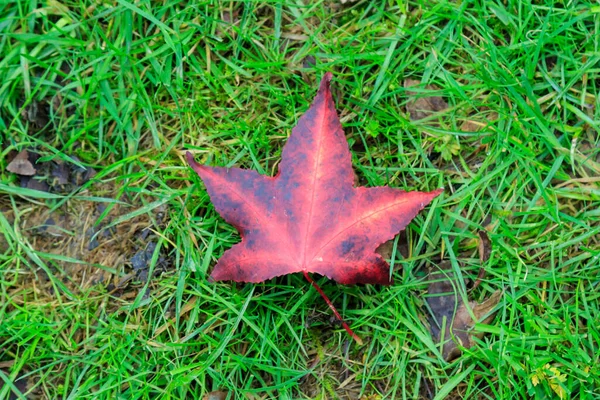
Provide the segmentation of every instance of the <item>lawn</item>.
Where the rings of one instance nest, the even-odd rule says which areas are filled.
[[[163,2],[33,0],[0,3],[0,399],[10,398],[341,399],[593,399],[600,393],[600,3],[588,1],[478,1],[308,0]],[[198,162],[215,166],[239,167],[274,176],[289,134],[312,101],[322,76],[331,70],[333,96],[350,147],[358,184],[420,191],[445,190],[386,248],[394,285],[341,285],[318,275],[313,276],[364,344],[360,345],[349,337],[316,291],[299,273],[256,284],[207,281],[218,258],[241,238],[216,212],[202,182],[184,160],[190,150]],[[432,332],[431,274],[440,265],[450,272],[457,309],[469,300],[468,312],[495,293],[497,302],[472,329],[472,346],[458,343],[456,358],[445,357],[444,346]],[[452,333],[442,340],[460,342]]]

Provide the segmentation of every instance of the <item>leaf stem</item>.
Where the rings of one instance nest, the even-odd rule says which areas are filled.
[[[333,312],[335,316],[342,324],[342,325],[349,335],[360,345],[364,344],[363,343],[362,339],[354,333],[347,323],[346,323],[332,303],[315,281],[310,277],[306,271],[303,271],[304,276],[319,293]]]

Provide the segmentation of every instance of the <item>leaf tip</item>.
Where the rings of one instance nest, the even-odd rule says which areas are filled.
[[[192,166],[197,163],[196,162],[194,159],[193,155],[188,151],[187,150],[185,156],[187,161],[190,166]]]
[[[192,153],[188,151],[186,153],[186,159],[191,168],[200,176],[201,176],[201,171],[205,169],[204,166],[196,162]]]
[[[326,90],[328,90],[330,85],[330,83],[333,77],[333,75],[331,72],[327,72],[323,77],[320,83],[319,91]]]

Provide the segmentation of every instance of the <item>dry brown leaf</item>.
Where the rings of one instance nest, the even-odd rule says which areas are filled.
[[[228,397],[228,392],[224,391],[213,391],[203,396],[203,400],[224,400]]]
[[[461,125],[460,130],[463,132],[477,132],[484,128],[487,124],[477,121],[471,120],[467,120]]]
[[[476,288],[481,284],[482,280],[485,276],[485,270],[484,265],[490,257],[492,248],[492,245],[486,230],[479,230],[478,233],[480,239],[478,245],[478,249],[481,266],[477,277],[471,289],[472,290]]]
[[[417,80],[407,79],[404,82],[404,87],[406,89],[406,95],[410,98],[406,106],[408,112],[411,120],[419,120],[449,108],[447,102],[440,96],[426,96],[420,91],[408,90],[408,88],[415,87],[421,87],[421,81]],[[434,85],[426,85],[424,89],[432,91],[436,91],[440,89]]]
[[[478,246],[479,255],[481,264],[483,264],[490,258],[491,250],[491,242],[487,233],[484,229],[477,232],[480,238]]]
[[[29,389],[31,383],[29,379],[20,374],[12,381],[13,389],[9,388],[8,393],[8,399],[13,399],[30,398],[32,397],[25,397],[24,395]],[[0,392],[4,391],[4,386],[6,382],[0,379]],[[0,371],[1,372],[8,375],[8,371]]]
[[[469,301],[468,308],[457,295],[454,288],[457,284],[450,262],[442,262],[440,266],[431,271],[428,278],[429,282],[427,302],[433,314],[429,316],[430,330],[432,335],[438,343],[443,337],[444,342],[442,352],[444,359],[449,360],[456,358],[462,353],[460,347],[469,348],[475,344],[474,338],[481,338],[482,334],[471,331],[476,322],[490,323],[496,313],[490,313],[500,300],[502,295],[502,291],[497,291],[481,303]],[[471,316],[467,309],[471,309],[475,320]]]
[[[396,251],[404,258],[408,258],[410,255],[410,249],[406,235],[406,231],[399,232],[399,237],[398,242],[396,247]],[[377,253],[381,255],[385,260],[391,260],[394,249],[395,238],[391,240],[386,242],[385,242],[379,246],[376,250]],[[398,264],[395,265],[398,267]]]
[[[35,175],[36,171],[33,165],[28,159],[28,154],[27,150],[23,150],[18,153],[16,157],[7,165],[7,170],[18,175],[31,176]]]
[[[394,244],[394,240],[392,239],[380,245],[376,250],[376,252],[380,255],[386,260],[392,259],[391,258],[393,251]]]

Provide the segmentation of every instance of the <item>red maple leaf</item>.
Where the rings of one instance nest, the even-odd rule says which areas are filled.
[[[202,180],[218,213],[239,231],[243,240],[224,253],[213,270],[210,278],[215,281],[230,280],[241,282],[260,282],[281,275],[300,272],[315,286],[341,321],[337,311],[310,277],[309,272],[321,274],[343,284],[367,283],[391,285],[389,265],[375,250],[383,243],[391,239],[409,223],[424,206],[441,193],[442,189],[429,192],[408,192],[387,187],[354,187],[354,176],[349,148],[338,117],[329,86],[333,74],[327,72],[322,80],[317,95],[308,111],[301,117],[283,149],[281,162],[276,177],[263,176],[252,170],[206,166],[196,163],[190,153],[186,154],[188,162]],[[344,322],[345,328],[358,340]]]

